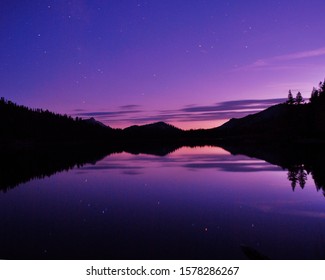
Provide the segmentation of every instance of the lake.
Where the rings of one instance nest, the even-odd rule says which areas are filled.
[[[164,156],[144,154],[131,154],[124,152],[109,155],[93,164],[85,164],[81,167],[59,172],[50,176],[39,179],[35,178],[0,193],[0,259],[257,259],[261,258],[278,259],[325,259],[325,199],[321,191],[317,191],[313,177],[302,169],[303,173],[294,183],[293,174],[279,166],[270,164],[263,160],[243,155],[233,155],[219,147],[206,146],[193,148],[183,147]]]

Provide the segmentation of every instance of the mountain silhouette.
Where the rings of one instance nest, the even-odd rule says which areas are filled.
[[[106,125],[92,117],[91,118],[82,120],[83,122],[94,125],[95,126],[100,126],[106,128],[111,129],[111,127]]]
[[[12,147],[27,146],[34,146],[43,145],[47,143],[54,143],[57,145],[64,143],[94,143],[105,142],[116,134],[115,130],[94,120],[83,120],[79,118],[74,119],[70,116],[57,114],[41,109],[31,109],[0,98],[0,147],[3,145]]]
[[[140,140],[146,139],[155,140],[157,141],[176,140],[184,136],[184,131],[172,125],[162,122],[158,122],[139,126],[137,125],[131,126],[124,129],[123,132],[124,139],[128,141],[130,140],[132,141],[142,139]]]
[[[325,129],[324,131],[325,118],[323,112],[325,106],[315,106],[310,103],[307,104],[293,105],[283,103],[275,105],[255,114],[252,114],[239,119],[232,119],[221,126],[211,130],[215,137],[227,140],[247,140],[255,142],[264,142],[273,141],[282,142],[286,141],[299,142],[304,142],[320,140],[325,140]]]
[[[304,186],[305,173],[311,173],[314,179],[318,190],[325,191],[325,182],[323,166],[325,133],[325,98],[317,94],[315,101],[305,104],[292,104],[284,103],[272,106],[260,112],[238,119],[231,119],[222,126],[210,129],[184,130],[163,122],[131,126],[124,129],[114,129],[92,118],[88,119],[75,118],[65,115],[61,115],[39,109],[31,109],[0,98],[0,165],[2,172],[0,179],[0,189],[5,190],[34,178],[46,176],[87,163],[95,162],[112,153],[128,152],[134,154],[149,154],[159,156],[164,156],[184,146],[200,146],[209,145],[222,147],[234,154],[239,153],[259,158],[288,170],[288,177],[294,189],[296,185]]]
[[[226,141],[242,141],[259,143],[272,142],[296,142],[305,143],[325,141],[325,84],[321,82],[319,90],[314,89],[309,103],[304,104],[301,94],[295,99],[290,95],[290,99],[285,103],[277,104],[257,113],[248,115],[242,118],[232,119],[219,127],[210,129],[182,130],[170,124],[159,122],[142,125],[135,125],[122,129],[114,129],[92,118],[84,120],[78,117],[74,119],[70,116],[57,114],[41,109],[31,109],[24,106],[20,106],[3,98],[0,99],[0,146],[34,145],[52,143],[59,145],[63,143],[80,143],[118,147],[119,149],[128,148],[137,146],[135,150],[141,150],[141,145],[145,146],[158,143],[162,144],[193,145],[215,144]]]

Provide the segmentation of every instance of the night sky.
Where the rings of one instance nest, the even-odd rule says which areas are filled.
[[[40,108],[85,118],[93,117],[113,127],[122,127],[159,121],[165,121],[182,128],[215,127],[231,117],[239,117],[259,110],[286,98],[289,88],[294,94],[299,90],[307,100],[312,90],[325,76],[325,39],[324,35],[325,17],[325,2],[321,0],[267,1],[254,0],[238,1],[169,0],[163,1],[120,0],[26,1],[2,0],[0,6],[1,35],[0,40],[0,95],[11,101],[34,108]]]

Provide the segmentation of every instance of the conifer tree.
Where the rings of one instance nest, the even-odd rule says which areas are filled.
[[[309,99],[311,103],[313,103],[317,102],[317,100],[319,97],[319,92],[314,86],[313,88],[310,99]]]
[[[289,90],[287,102],[286,103],[290,105],[294,104],[295,102],[295,101],[292,94],[291,90]]]
[[[301,93],[299,92],[301,91],[299,91],[296,96],[296,97],[295,101],[297,105],[299,105],[305,102],[304,101],[304,100]]]

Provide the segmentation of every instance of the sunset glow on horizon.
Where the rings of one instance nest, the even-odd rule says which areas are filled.
[[[313,87],[325,78],[325,41],[322,35],[325,19],[323,15],[324,2],[319,0],[303,1],[179,1],[143,1],[139,0],[101,1],[74,0],[42,1],[7,1],[1,4],[1,40],[0,95],[13,102],[33,108],[42,108],[58,113],[85,118],[92,117],[114,128],[164,121],[184,129],[216,127],[233,117],[241,117],[261,110],[285,100],[290,88],[294,94],[300,91],[305,99],[309,98]]]

